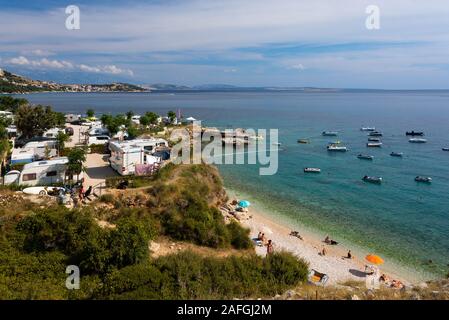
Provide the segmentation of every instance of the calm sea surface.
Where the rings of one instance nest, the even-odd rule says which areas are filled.
[[[449,152],[443,152],[441,147],[449,147],[449,92],[379,92],[355,93],[251,92],[201,93],[150,93],[66,94],[58,93],[25,95],[31,102],[51,105],[58,111],[69,113],[82,113],[90,107],[98,113],[124,113],[131,109],[137,114],[152,111],[164,114],[169,110],[180,110],[186,117],[191,116],[202,120],[207,126],[279,129],[279,139],[282,144],[279,156],[279,169],[277,175],[259,177],[257,165],[226,165],[220,166],[227,187],[248,195],[252,201],[262,204],[284,217],[331,235],[335,238],[372,250],[395,262],[413,266],[429,275],[445,275],[449,270]],[[359,131],[362,125],[376,127],[384,133],[382,149],[366,149],[367,133]],[[405,134],[406,130],[424,131],[428,140],[427,144],[410,144]],[[341,141],[351,150],[347,153],[331,154],[326,151],[327,142],[337,139]],[[383,185],[364,184],[360,179],[365,175],[383,176]],[[318,175],[304,175],[303,167],[321,167],[322,173]],[[419,184],[413,180],[418,175],[433,177],[433,184]],[[337,138],[320,136],[323,130],[336,130],[340,132]],[[355,157],[360,153],[374,154],[374,161],[359,160]],[[305,145],[296,143],[298,138],[309,138],[312,143]],[[390,157],[392,151],[405,153],[403,158]]]

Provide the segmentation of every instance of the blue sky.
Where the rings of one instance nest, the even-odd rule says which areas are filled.
[[[38,1],[0,1],[0,68],[35,78],[71,83],[124,81],[141,84],[164,83],[195,85],[210,83],[220,83],[244,86],[301,86],[400,89],[449,89],[449,2],[437,0],[422,1],[414,0],[377,1],[369,0],[325,0],[317,1],[295,0],[192,0],[140,1],[133,0],[111,1],[76,1],[70,2],[50,0]],[[65,7],[72,4],[79,6],[81,13],[81,30],[67,30],[65,26]],[[365,27],[366,7],[374,4],[380,8],[380,30],[369,30]]]

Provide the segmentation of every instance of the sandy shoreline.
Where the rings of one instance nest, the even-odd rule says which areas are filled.
[[[304,259],[310,264],[310,268],[329,275],[328,285],[333,285],[347,281],[365,281],[366,277],[364,270],[367,263],[364,259],[365,255],[358,256],[358,251],[357,253],[341,244],[335,245],[326,245],[320,235],[309,232],[306,233],[300,232],[303,240],[290,235],[290,231],[298,229],[293,229],[286,223],[274,219],[266,213],[251,206],[248,213],[249,219],[242,219],[240,223],[250,229],[250,238],[256,238],[259,232],[264,232],[267,238],[273,241],[275,250],[284,250]],[[417,281],[395,269],[384,270],[380,267],[381,273],[385,273],[391,278],[399,280],[406,284],[412,284],[417,282]],[[256,246],[256,252],[261,255],[266,255],[266,247],[260,247]],[[236,198],[234,191],[228,190],[227,191],[231,199]],[[353,254],[353,259],[349,259],[345,258],[349,249]],[[324,257],[318,253],[325,247],[327,252]]]

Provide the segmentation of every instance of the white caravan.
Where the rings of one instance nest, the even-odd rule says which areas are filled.
[[[68,160],[67,156],[55,159],[46,161],[39,161],[26,164],[21,172],[16,171],[12,171],[7,174],[7,178],[5,178],[5,183],[16,183],[20,185],[36,186],[41,185],[49,185],[63,183],[65,179]]]
[[[34,148],[15,148],[17,149],[13,149],[11,157],[11,164],[28,163],[30,163],[34,161],[35,157],[35,152]]]
[[[136,165],[142,164],[143,165],[152,165],[162,162],[161,158],[152,155],[158,147],[165,147],[169,145],[165,139],[135,139],[137,140],[124,141],[122,142],[116,141],[109,143],[109,148],[111,152],[111,156],[109,160],[112,168],[122,175],[131,175],[136,173]]]

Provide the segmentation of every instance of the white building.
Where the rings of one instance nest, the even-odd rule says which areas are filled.
[[[160,157],[156,157],[152,155],[158,147],[167,147],[168,145],[167,141],[163,139],[138,139],[134,140],[120,142],[118,141],[110,142],[109,147],[111,152],[111,156],[109,160],[112,168],[122,175],[129,175],[136,174],[136,165],[152,166],[158,164],[162,161]]]

